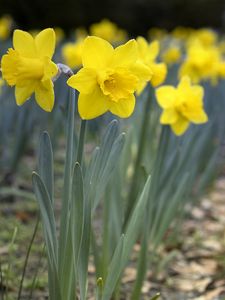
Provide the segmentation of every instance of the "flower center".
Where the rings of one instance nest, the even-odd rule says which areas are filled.
[[[117,102],[121,99],[125,99],[129,97],[137,88],[137,84],[138,80],[137,77],[132,74],[128,71],[123,69],[118,69],[116,70],[108,70],[104,72],[100,72],[97,79],[103,94],[109,96],[111,101]]]

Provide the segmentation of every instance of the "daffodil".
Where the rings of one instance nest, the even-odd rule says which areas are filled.
[[[70,77],[67,83],[71,87],[76,89],[80,92],[78,100],[78,110],[82,119],[90,119],[98,117],[108,111],[123,118],[129,117],[133,112],[135,105],[135,98],[134,93],[137,89],[139,82],[145,80],[149,80],[151,76],[151,73],[148,68],[138,61],[138,50],[136,40],[131,40],[125,44],[114,49],[111,44],[101,38],[90,36],[85,39],[82,52],[82,58],[83,68],[76,74]]]
[[[92,24],[90,27],[90,31],[91,35],[99,37],[104,39],[112,43],[121,42],[122,40],[122,42],[127,39],[127,35],[125,31],[119,28],[118,28],[116,24],[107,19],[103,19],[101,22]]]
[[[190,34],[191,36],[194,30],[192,28],[179,26],[177,27],[171,32],[171,36],[176,39],[178,40],[187,41],[190,36]]]
[[[204,91],[202,87],[198,85],[191,85],[190,78],[186,76],[182,78],[176,89],[174,86],[162,86],[156,90],[156,95],[157,101],[160,106],[163,110],[160,119],[160,123],[166,125],[170,125],[173,131],[177,135],[182,135],[189,127],[190,123],[201,124],[207,122],[208,118],[204,110],[203,105],[203,101]]]
[[[138,37],[137,39],[139,58],[139,60],[149,68],[152,73],[151,82],[152,86],[156,87],[157,86],[161,84],[162,84],[166,77],[167,73],[167,69],[166,64],[156,62],[156,59],[159,54],[159,42],[155,41],[149,44],[148,43],[143,37]],[[139,95],[142,92],[146,85],[146,81],[144,81],[139,84],[138,91]]]
[[[83,39],[81,39],[74,43],[66,43],[62,48],[62,55],[65,62],[71,69],[80,68],[82,64],[82,59],[81,57],[82,55]]]
[[[201,44],[206,47],[215,45],[217,41],[218,37],[216,32],[210,29],[206,28],[201,28],[203,29],[193,30],[192,30],[191,34],[190,34],[188,39],[187,40],[187,44],[191,45],[192,44],[195,42],[199,42]]]
[[[170,45],[168,49],[166,49],[162,55],[162,60],[167,64],[173,64],[179,62],[179,61],[181,58],[181,51],[179,47],[175,45]]]
[[[194,83],[198,83],[202,80],[208,80],[210,79],[213,84],[217,83],[219,77],[223,77],[224,60],[220,51],[218,47],[214,46],[209,46],[207,47],[196,41],[188,47],[187,52],[186,58],[184,62],[181,66],[179,72],[180,77],[188,75]]]
[[[35,98],[39,106],[46,111],[52,111],[54,104],[54,93],[52,79],[57,73],[59,68],[51,61],[55,48],[55,35],[54,30],[49,28],[42,31],[34,38],[27,32],[20,30],[15,30],[13,36],[13,48],[10,48],[7,53],[2,58],[1,62],[2,76],[10,86],[15,86],[16,104],[21,105],[30,98],[33,93],[35,93]]]
[[[0,39],[4,40],[8,38],[11,32],[12,28],[12,22],[13,22],[11,17],[7,15],[0,18]]]

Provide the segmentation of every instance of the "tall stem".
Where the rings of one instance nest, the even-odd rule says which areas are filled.
[[[86,124],[86,120],[82,120],[81,123],[79,138],[78,145],[77,157],[77,161],[81,166],[82,162],[83,155],[84,143],[85,138]]]
[[[147,98],[145,103],[144,110],[144,114],[142,124],[141,123],[140,138],[138,148],[138,150],[135,162],[133,176],[132,175],[130,190],[128,196],[128,204],[125,217],[124,226],[125,227],[128,221],[134,207],[138,189],[137,184],[139,176],[139,172],[145,149],[146,137],[147,135],[149,122],[150,118],[150,113],[151,101],[152,100]],[[149,94],[151,99],[152,95],[151,91]]]

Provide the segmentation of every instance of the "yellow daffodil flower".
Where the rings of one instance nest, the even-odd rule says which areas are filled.
[[[152,73],[151,82],[152,86],[156,87],[157,86],[161,84],[162,84],[166,77],[167,73],[167,68],[165,64],[163,63],[158,63],[157,64],[156,59],[159,53],[159,42],[155,41],[149,44],[148,43],[143,37],[138,37],[137,40],[139,56],[139,60],[149,68]],[[138,91],[138,95],[142,92],[146,85],[146,81],[144,81],[139,84]]]
[[[187,56],[179,71],[179,76],[181,77],[187,75],[190,77],[193,82],[197,83],[202,80],[206,80],[210,79],[212,83],[217,83],[218,78],[223,76],[224,61],[218,47],[212,46],[206,47],[199,43],[195,41],[187,50]]]
[[[170,125],[173,131],[177,135],[182,135],[188,128],[191,123],[199,124],[207,122],[208,118],[204,110],[203,105],[203,101],[204,91],[202,87],[198,85],[191,85],[190,78],[186,76],[182,78],[176,89],[174,86],[162,86],[156,90],[156,98],[158,103],[163,110],[160,119],[160,123],[166,125]]]
[[[190,45],[191,45],[195,42],[197,42],[206,47],[215,45],[217,41],[218,37],[216,32],[210,29],[206,28],[201,28],[203,29],[193,30],[192,31],[192,32],[187,40],[187,44]]]
[[[181,58],[181,51],[179,47],[174,45],[171,46],[167,49],[166,50],[162,55],[162,60],[167,64],[173,64],[179,62]]]
[[[174,38],[178,40],[186,41],[190,36],[193,32],[194,30],[192,28],[179,26],[177,27],[173,30],[172,29],[171,36]]]
[[[15,86],[15,96],[17,105],[21,105],[30,98],[30,97],[35,92],[35,97],[38,104],[44,110],[49,112],[53,109],[54,103],[54,93],[52,79],[58,72],[57,66],[51,61],[55,48],[55,35],[54,30],[49,28],[42,31],[34,38],[27,32],[20,30],[15,30],[13,37],[13,45],[14,49],[10,48],[7,53],[8,54],[3,55],[1,62],[2,76],[10,86]]]
[[[4,40],[8,38],[11,32],[12,28],[12,22],[13,22],[11,17],[9,16],[4,16],[0,18],[0,39]]]
[[[125,44],[114,49],[111,44],[100,38],[91,36],[86,38],[83,45],[82,60],[83,68],[76,74],[69,78],[67,82],[69,86],[76,89],[80,92],[78,100],[78,110],[82,119],[93,119],[103,114],[108,111],[123,118],[129,117],[133,112],[135,105],[135,98],[134,93],[137,89],[139,81],[149,80],[151,76],[151,73],[147,67],[138,61],[138,50],[136,40],[131,40]]]
[[[125,41],[127,39],[127,35],[125,30],[119,29],[116,24],[112,22],[107,19],[103,19],[101,22],[93,24],[90,27],[90,31],[91,35],[99,37],[108,41],[112,43],[121,42]]]
[[[71,69],[80,68],[82,64],[82,60],[81,55],[82,55],[83,39],[81,39],[74,43],[69,43],[65,44],[62,48],[62,55],[65,62]]]

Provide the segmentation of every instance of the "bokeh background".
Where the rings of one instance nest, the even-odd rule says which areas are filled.
[[[172,29],[178,25],[196,27],[194,28],[209,26],[224,31],[225,27],[225,0],[138,0],[45,0],[0,0],[0,15],[8,13],[12,15],[19,26],[25,29],[39,28],[51,26],[59,26],[67,30],[79,26],[83,26],[88,27],[91,23],[99,21],[103,18],[108,18],[127,30],[134,35],[139,34],[145,34],[149,28],[154,26]]]

